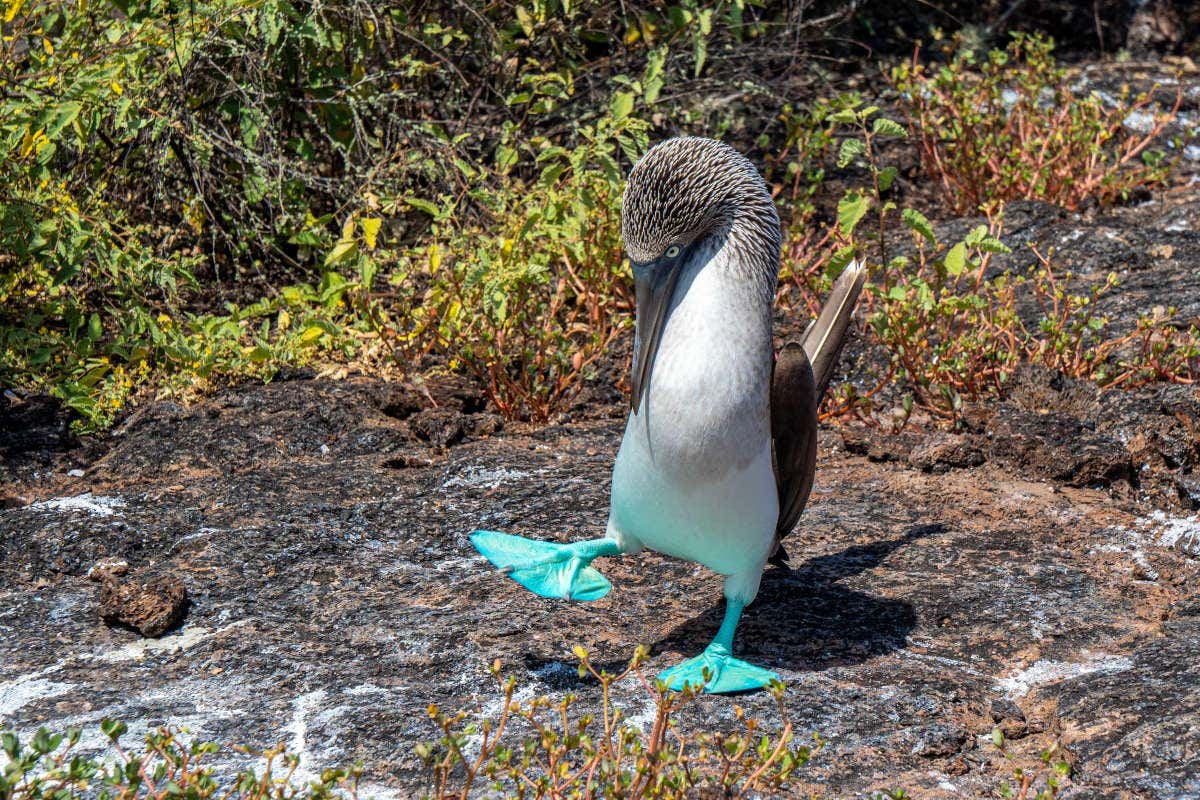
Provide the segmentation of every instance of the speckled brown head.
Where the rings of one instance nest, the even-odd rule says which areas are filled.
[[[636,340],[632,379],[632,406],[636,415],[649,377],[665,317],[679,274],[692,256],[727,249],[732,257],[721,262],[767,297],[773,291],[778,269],[781,239],[779,218],[764,182],[750,161],[727,145],[707,138],[685,137],[665,141],[650,149],[631,171],[622,201],[622,235],[634,274],[637,305]]]
[[[764,182],[750,161],[726,144],[707,138],[685,137],[667,140],[650,149],[631,171],[622,202],[622,233],[627,253],[633,262],[651,262],[661,257],[671,246],[687,247],[711,236],[730,236],[745,253],[774,275],[777,268],[780,240],[779,218]]]

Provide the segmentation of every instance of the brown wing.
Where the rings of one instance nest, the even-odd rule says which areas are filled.
[[[779,541],[795,527],[811,493],[815,470],[817,426],[817,408],[831,379],[857,301],[865,281],[866,271],[860,264],[851,263],[835,282],[830,295],[818,318],[809,325],[800,342],[789,342],[778,356],[772,381],[771,398],[772,435],[774,440],[775,465],[780,511],[776,533],[777,548],[771,559],[771,563],[785,563],[787,556]]]
[[[771,390],[771,421],[774,444],[775,468],[780,511],[776,534],[777,542],[795,527],[806,504],[813,485],[815,471],[817,436],[817,410],[818,404],[816,379],[803,346],[797,342],[790,342],[781,350],[775,365]]]

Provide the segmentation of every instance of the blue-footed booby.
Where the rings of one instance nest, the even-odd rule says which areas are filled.
[[[635,553],[645,548],[699,563],[724,576],[725,617],[712,643],[700,654],[658,676],[673,689],[702,684],[708,692],[732,692],[763,687],[777,675],[732,656],[734,632],[744,607],[755,599],[765,565],[782,557],[780,539],[796,525],[814,482],[818,403],[829,381],[866,274],[859,264],[850,264],[836,281],[829,301],[799,342],[788,343],[776,358],[772,338],[772,307],[781,249],[780,221],[766,185],[750,161],[727,145],[710,139],[688,137],[667,140],[650,149],[630,173],[622,204],[622,234],[635,281],[636,313],[631,410],[613,472],[610,514],[604,538],[568,544],[543,542],[491,531],[475,531],[470,538],[477,549],[512,578],[540,596],[587,601],[605,596],[612,586],[591,564],[596,557]]]

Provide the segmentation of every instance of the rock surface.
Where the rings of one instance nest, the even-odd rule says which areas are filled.
[[[199,736],[230,742],[284,742],[300,752],[305,771],[362,758],[370,780],[366,795],[408,797],[426,785],[412,745],[436,737],[423,709],[430,703],[494,714],[499,700],[485,666],[500,657],[530,695],[571,691],[595,703],[596,687],[575,677],[571,646],[582,643],[604,664],[618,666],[640,642],[651,646],[651,670],[662,669],[701,649],[720,622],[720,578],[694,565],[651,554],[597,562],[616,588],[592,605],[534,598],[492,570],[470,547],[465,535],[480,526],[562,541],[597,535],[606,519],[608,474],[623,424],[619,417],[467,440],[440,452],[379,406],[380,383],[360,378],[336,383],[304,380],[229,390],[193,408],[151,406],[79,479],[38,471],[18,478],[21,490],[46,499],[0,513],[0,723],[28,732],[42,724],[96,726],[103,716],[128,720],[134,733],[156,724],[185,725]],[[1196,585],[1200,564],[1166,541],[1197,520],[1144,508],[1105,491],[1026,479],[991,464],[926,474],[903,461],[877,462],[843,451],[839,435],[824,432],[814,498],[790,544],[794,569],[769,571],[736,642],[745,658],[779,671],[789,685],[786,708],[801,737],[818,733],[829,742],[800,776],[800,787],[837,798],[900,786],[920,797],[990,795],[1013,769],[989,743],[993,725],[1007,731],[1015,763],[1033,764],[1040,750],[1058,743],[1072,759],[1077,796],[1196,797]],[[89,570],[101,557],[122,557],[136,570],[177,576],[193,599],[186,625],[157,640],[100,624]],[[708,696],[683,711],[681,726],[733,728],[733,699]],[[648,699],[639,685],[620,685],[617,699],[635,721],[646,720]],[[735,700],[770,727],[779,723],[767,697],[751,694]]]

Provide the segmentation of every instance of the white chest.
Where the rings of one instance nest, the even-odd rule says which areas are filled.
[[[773,362],[770,307],[754,289],[722,267],[723,251],[716,252],[708,261],[690,265],[680,277],[664,326],[641,411],[632,418],[626,435],[635,437],[661,468],[698,481],[717,479],[727,470],[745,466],[769,444],[769,388]]]
[[[681,275],[665,324],[640,414],[630,416],[614,470],[611,530],[661,552],[694,560],[728,575],[761,564],[772,544],[778,512],[775,480],[771,462],[769,390],[773,361],[769,305],[752,288],[720,268],[721,253]]]

